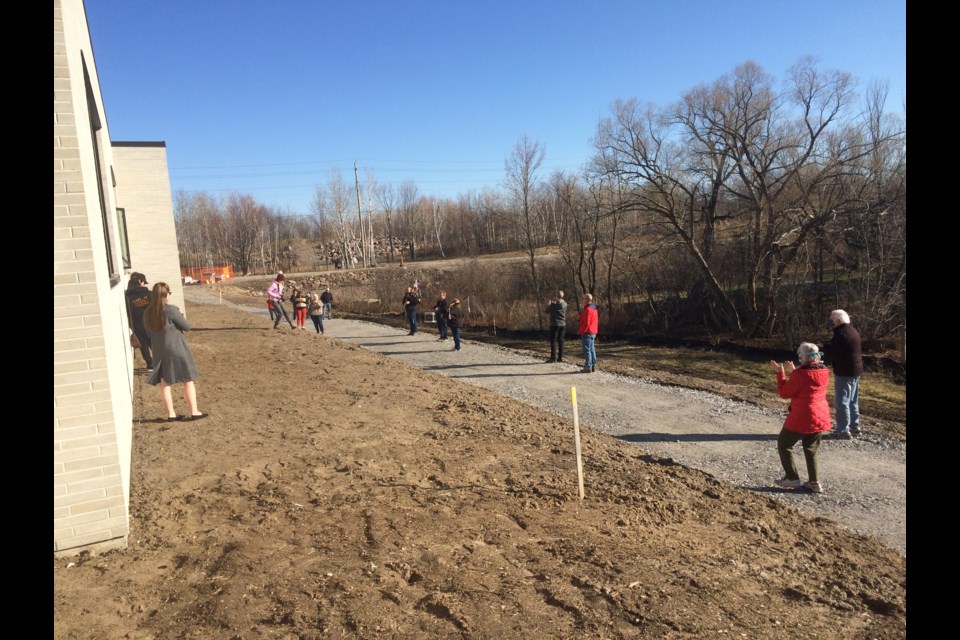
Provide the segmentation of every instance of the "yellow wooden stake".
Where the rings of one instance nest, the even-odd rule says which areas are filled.
[[[581,449],[579,426],[578,411],[575,387],[571,386],[571,400],[573,408],[574,430],[575,448],[576,452],[577,472],[579,497],[581,500],[585,497],[584,490],[583,473]]]

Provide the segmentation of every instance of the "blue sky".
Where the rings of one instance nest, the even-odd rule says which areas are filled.
[[[889,83],[888,109],[900,112],[906,102],[906,0],[785,1],[469,0],[374,1],[280,0],[84,0],[111,138],[116,141],[166,141],[172,189],[205,191],[218,198],[235,190],[285,213],[307,214],[315,185],[325,185],[333,168],[352,181],[355,161],[363,184],[370,170],[379,182],[415,181],[422,194],[445,197],[502,185],[505,159],[523,134],[540,141],[545,150],[544,177],[557,168],[576,172],[588,160],[597,123],[615,100],[633,98],[664,106],[698,84],[713,81],[750,59],[778,78],[802,55],[815,55],[822,68],[848,71],[864,84],[875,81]]]

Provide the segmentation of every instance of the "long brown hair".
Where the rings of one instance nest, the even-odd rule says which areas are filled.
[[[143,320],[145,328],[151,331],[160,331],[164,329],[165,325],[163,314],[163,307],[166,303],[167,297],[170,292],[169,286],[163,282],[157,282],[153,287],[150,297],[150,303],[144,312]]]

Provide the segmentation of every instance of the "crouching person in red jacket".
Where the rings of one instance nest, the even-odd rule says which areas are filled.
[[[823,487],[819,481],[817,455],[822,434],[831,430],[831,416],[826,394],[830,377],[829,370],[821,361],[822,354],[816,344],[805,342],[798,347],[799,367],[788,361],[781,364],[771,360],[769,364],[777,376],[777,388],[779,396],[790,400],[787,418],[779,435],[777,445],[779,455],[786,477],[775,482],[778,486],[793,489],[804,489],[816,493],[823,493]],[[802,484],[793,456],[792,449],[799,440],[802,444],[808,475],[808,482]]]

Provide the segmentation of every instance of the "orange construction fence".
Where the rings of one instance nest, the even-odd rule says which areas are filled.
[[[208,284],[212,284],[233,278],[233,272],[232,265],[226,265],[224,266],[181,268],[181,276],[184,277],[190,276],[193,280]]]

